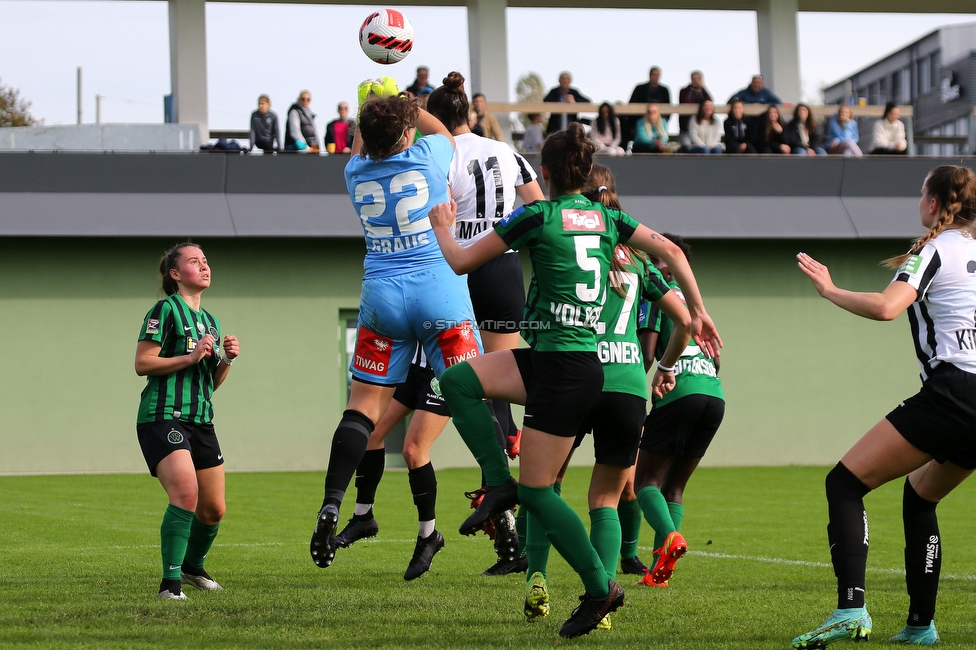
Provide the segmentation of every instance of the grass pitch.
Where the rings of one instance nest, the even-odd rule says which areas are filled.
[[[536,648],[553,647],[688,648],[788,648],[793,637],[818,625],[835,606],[835,587],[826,544],[825,468],[784,468],[702,468],[696,473],[685,497],[686,517],[683,527],[690,548],[667,589],[633,588],[631,576],[618,576],[627,593],[626,606],[613,616],[613,629],[564,642],[556,633],[583,591],[578,578],[554,551],[548,572],[553,614],[533,625],[523,621],[524,576],[485,578],[477,574],[495,561],[490,540],[483,536],[463,538],[455,530],[469,510],[461,492],[476,487],[479,477],[474,470],[439,470],[438,526],[448,541],[429,574],[408,584],[402,578],[416,539],[416,517],[405,472],[389,471],[380,486],[375,512],[380,525],[379,537],[340,551],[333,566],[322,571],[312,564],[307,547],[322,493],[322,473],[228,474],[228,513],[206,567],[225,589],[211,594],[189,589],[187,603],[156,599],[160,570],[158,531],[166,497],[154,478],[132,475],[0,477],[0,648],[144,648],[171,647],[222,648]],[[946,648],[976,648],[976,519],[976,484],[963,485],[939,507],[945,555],[937,624]],[[882,643],[903,626],[907,605],[902,568],[901,483],[895,482],[866,497],[871,529],[867,603],[874,620],[873,641]],[[562,492],[588,524],[585,500],[588,471],[573,469]],[[653,532],[644,525],[640,555],[649,560]],[[342,513],[343,521],[352,514],[352,493]]]

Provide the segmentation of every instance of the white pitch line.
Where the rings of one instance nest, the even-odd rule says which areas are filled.
[[[751,556],[703,551],[688,551],[689,555],[713,559],[732,560],[820,568],[832,568],[830,563],[761,556]],[[74,548],[60,547],[56,550],[75,552],[92,552],[106,549],[121,550],[150,549],[158,548],[159,544],[149,544],[145,545],[117,545],[102,547],[90,547]],[[253,547],[284,546],[286,542],[255,542],[253,543],[229,543],[216,545],[227,547]],[[362,544],[375,544],[379,543],[398,544],[414,544],[416,539],[382,539],[373,538],[361,540]],[[897,575],[904,575],[904,569],[868,567],[867,572]],[[976,581],[976,575],[965,575],[942,573],[941,578],[968,581]],[[649,546],[639,546],[640,550],[653,552],[653,548]],[[462,541],[477,541],[481,537],[465,537]]]
[[[688,554],[709,558],[750,561],[755,562],[822,568],[832,568],[831,563],[817,562],[760,556],[750,556],[700,551],[689,551]],[[898,575],[905,575],[904,569],[867,567],[868,572]],[[976,576],[942,573],[941,578],[969,581],[976,581]],[[649,547],[639,547],[650,551],[654,551]]]

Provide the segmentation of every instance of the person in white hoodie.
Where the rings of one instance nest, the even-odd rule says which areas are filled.
[[[907,153],[907,141],[904,123],[900,121],[900,109],[894,102],[888,102],[885,107],[883,117],[875,123],[873,135],[873,147],[871,154],[879,154],[898,155]]]
[[[722,131],[714,115],[714,103],[707,99],[700,102],[698,113],[689,123],[689,134],[692,153],[711,154],[720,154],[724,151],[721,144]]]

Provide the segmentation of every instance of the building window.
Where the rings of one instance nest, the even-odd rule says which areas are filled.
[[[917,60],[916,64],[917,87],[919,95],[928,92],[931,88],[931,77],[930,75],[931,67],[930,59],[928,57]]]
[[[910,67],[904,67],[897,73],[899,80],[899,90],[896,101],[901,104],[905,104],[912,103],[913,99],[913,95],[911,93],[911,74]]]

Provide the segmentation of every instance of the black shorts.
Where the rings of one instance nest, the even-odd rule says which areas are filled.
[[[424,367],[411,363],[405,381],[397,385],[393,398],[410,409],[426,411],[441,416],[450,417],[451,413],[440,391],[438,381],[431,367]]]
[[[519,332],[525,303],[525,289],[521,262],[517,253],[507,253],[490,260],[468,274],[468,287],[476,319],[480,330],[489,332],[504,333]]]
[[[151,423],[137,424],[137,434],[142,451],[151,475],[156,476],[156,467],[168,455],[179,449],[189,450],[195,469],[200,470],[219,466],[224,463],[221,450],[212,424],[196,425],[176,420],[165,420]]]
[[[976,375],[962,370],[949,363],[941,363],[924,383],[917,394],[907,399],[885,417],[905,439],[918,449],[930,455],[940,463],[951,462],[967,470],[976,469]]]
[[[597,463],[622,467],[630,467],[635,463],[646,411],[646,399],[635,395],[613,392],[604,392],[585,419],[583,428],[577,436],[575,446],[579,446],[585,436],[592,431],[594,446],[594,455]]]
[[[683,397],[662,407],[652,408],[644,423],[644,431],[640,445],[641,450],[676,456],[695,458],[703,457],[723,419],[725,410],[725,401],[715,397],[695,394]]]
[[[543,432],[558,436],[575,438],[582,427],[584,419],[602,394],[603,378],[603,369],[596,352],[538,352],[530,348],[521,348],[512,351],[525,387],[527,396],[525,407],[524,425]]]

